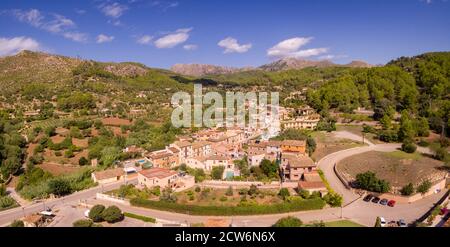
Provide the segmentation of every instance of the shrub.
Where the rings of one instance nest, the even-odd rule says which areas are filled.
[[[195,192],[199,193],[200,191],[201,193],[201,188],[198,186],[195,187]]]
[[[88,164],[89,161],[84,157],[82,157],[78,160],[80,161],[78,162],[80,166],[84,166]]]
[[[220,199],[220,201],[224,202],[227,201],[227,197],[226,196],[222,196]]]
[[[416,191],[420,193],[424,194],[429,191],[430,187],[431,189],[432,183],[428,180],[423,181],[417,188]]]
[[[330,192],[324,196],[323,199],[332,207],[340,207],[342,204],[343,203],[343,199],[341,195],[333,192]]]
[[[123,220],[123,215],[121,210],[116,206],[111,206],[102,211],[102,215],[101,213],[103,219],[109,223],[114,223]]]
[[[0,197],[0,209],[4,209],[14,206],[16,203],[14,199],[9,196],[2,196],[4,197]]]
[[[6,196],[7,194],[6,186],[4,184],[0,184],[0,197]]]
[[[301,189],[299,192],[299,194],[302,198],[307,199],[310,197],[310,192],[306,190]]]
[[[94,224],[92,220],[88,219],[82,219],[78,220],[74,222],[73,223],[73,227],[92,227],[93,223]]]
[[[156,201],[139,198],[134,198],[130,200],[131,205],[148,208],[194,215],[213,215],[217,216],[238,215],[249,215],[272,214],[291,212],[296,211],[322,209],[325,205],[325,201],[319,198],[304,200],[295,200],[291,202],[287,202],[271,204],[253,204],[249,205],[244,203],[234,207],[224,206],[206,206],[186,204],[181,204],[163,201]]]
[[[154,218],[149,217],[135,214],[127,212],[124,212],[124,216],[127,217],[137,219],[145,222],[156,223],[156,219]]]
[[[415,190],[414,191],[414,187],[412,183],[410,183],[402,187],[402,189],[400,191],[402,195],[407,196],[411,195],[413,194]]]
[[[292,216],[288,216],[280,219],[272,226],[275,227],[301,227],[303,224],[303,222],[298,218]]]
[[[425,141],[426,140],[421,139],[417,144],[422,147],[426,147],[430,145],[429,142]]]
[[[160,186],[154,186],[153,188],[152,186],[151,193],[152,194],[156,196],[160,196],[161,194]]]
[[[8,226],[13,227],[23,227],[25,226],[23,221],[19,220],[15,220]]]
[[[290,195],[289,190],[286,188],[281,188],[278,194],[284,201],[287,197],[291,196]]]
[[[233,196],[233,190],[231,186],[230,185],[225,193],[226,196]]]
[[[57,179],[53,179],[48,182],[48,193],[53,194],[57,196],[63,196],[71,193],[71,189],[70,182],[64,179],[59,178]]]
[[[223,174],[225,167],[223,166],[215,166],[214,168],[213,166],[211,173],[211,177],[216,180],[218,180],[222,179]]]
[[[378,179],[375,174],[375,173],[368,171],[369,172],[361,173],[356,175],[356,182],[359,187],[359,188],[364,189],[370,191],[382,193],[388,192],[390,189],[390,185],[387,181]]]
[[[249,189],[248,191],[248,195],[253,196],[259,194],[259,190],[256,185],[252,184]]]
[[[105,206],[98,204],[91,208],[89,214],[89,218],[95,222],[99,222],[103,221],[103,219],[102,214],[105,209]]]
[[[416,151],[417,147],[415,144],[410,141],[406,141],[402,143],[401,150],[407,153],[414,153]]]
[[[70,149],[69,149],[64,152],[64,156],[67,158],[71,158],[74,157],[74,154],[72,150]]]
[[[62,156],[62,155],[61,151],[55,151],[55,156],[59,157]]]
[[[441,147],[436,150],[435,151],[435,156],[434,154],[435,159],[442,161],[444,161],[445,160],[447,155],[448,155],[448,153],[446,149],[447,148]]]

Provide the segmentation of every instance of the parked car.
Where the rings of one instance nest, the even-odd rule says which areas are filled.
[[[371,194],[366,195],[363,199],[363,201],[368,202],[372,201],[371,200],[374,196]]]
[[[379,203],[382,205],[387,205],[388,204],[388,200],[386,199],[382,199]]]
[[[378,197],[374,197],[371,201],[374,203],[378,203],[380,200],[380,198]]]
[[[396,203],[396,201],[394,200],[390,200],[387,205],[391,207],[394,207]]]
[[[442,208],[440,211],[440,215],[446,215],[450,210],[447,208]]]
[[[407,227],[407,225],[405,221],[406,220],[401,219],[397,222],[399,227]]]
[[[381,227],[385,227],[387,224],[386,220],[382,217],[380,217],[380,219]]]

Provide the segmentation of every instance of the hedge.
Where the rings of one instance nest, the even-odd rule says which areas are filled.
[[[155,201],[139,198],[135,198],[130,201],[131,205],[141,207],[180,213],[192,215],[213,215],[217,216],[238,215],[251,215],[270,214],[274,214],[298,211],[313,210],[322,209],[326,204],[324,200],[320,198],[297,200],[269,205],[263,204],[243,206],[227,207],[229,206],[209,206],[189,205],[160,201]]]
[[[127,217],[137,219],[145,222],[156,223],[156,219],[154,218],[149,217],[135,214],[127,212],[124,212],[124,216]]]

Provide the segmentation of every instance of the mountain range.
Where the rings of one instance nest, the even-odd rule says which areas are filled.
[[[267,71],[274,72],[293,69],[301,69],[309,67],[325,68],[326,67],[339,67],[368,68],[374,66],[363,61],[353,61],[347,64],[342,65],[334,63],[329,60],[308,60],[292,58],[284,58],[258,67],[245,67],[241,68],[221,66],[206,64],[176,64],[172,66],[170,70],[176,73],[188,76],[202,76],[207,75],[228,74],[246,71],[257,70]]]

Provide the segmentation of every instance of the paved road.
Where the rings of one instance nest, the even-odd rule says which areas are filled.
[[[105,185],[101,185],[86,190],[80,191],[64,197],[46,200],[42,202],[34,203],[26,206],[20,207],[15,208],[4,211],[0,211],[0,227],[11,222],[16,219],[23,217],[27,215],[39,212],[43,210],[48,207],[52,208],[59,205],[78,202],[91,198],[94,198],[96,194],[103,191],[107,191],[119,188],[120,186],[124,184],[124,181],[117,182]],[[138,179],[127,180],[128,183],[136,183]]]
[[[280,218],[290,215],[301,218],[304,222],[318,221],[320,220],[327,221],[340,219],[341,217],[353,220],[364,225],[371,226],[373,225],[377,216],[382,216],[389,220],[405,219],[407,222],[411,222],[420,216],[433,206],[433,203],[443,196],[444,192],[430,196],[416,202],[409,204],[399,204],[392,208],[376,204],[365,202],[350,190],[346,189],[333,171],[333,166],[339,161],[347,157],[372,150],[377,151],[388,152],[393,151],[399,148],[401,144],[386,144],[374,145],[369,144],[369,146],[359,147],[340,151],[331,154],[325,157],[318,162],[318,166],[322,169],[332,188],[337,192],[343,195],[346,206],[343,209],[339,208],[327,208],[322,210],[298,212],[273,215],[239,216],[232,217],[198,216],[194,216],[122,205],[116,205],[120,207],[125,211],[170,221],[194,223],[204,222],[207,218],[226,218],[231,220],[234,225],[241,226],[270,226]],[[101,203],[107,205],[112,203],[95,199],[95,194],[102,191],[112,190],[117,188],[125,182],[118,182],[112,184],[101,186],[78,192],[63,198],[48,200],[43,203],[34,204],[20,208],[11,209],[6,211],[0,212],[0,225],[4,225],[16,219],[32,213],[38,212],[47,207],[59,206],[66,203],[75,203],[84,200],[91,204]],[[420,149],[421,152],[430,152],[425,149]],[[136,183],[136,179],[128,181]]]

